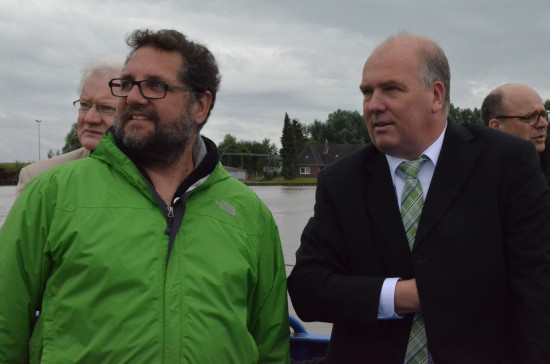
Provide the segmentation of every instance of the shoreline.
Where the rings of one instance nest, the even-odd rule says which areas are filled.
[[[248,186],[291,186],[289,187],[296,186],[316,186],[317,184],[316,182],[306,183],[295,183],[269,182],[249,182],[243,181],[243,185],[244,184]]]

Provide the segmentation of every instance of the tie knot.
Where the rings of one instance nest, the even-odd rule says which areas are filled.
[[[407,177],[408,178],[417,178],[419,172],[423,165],[428,159],[428,157],[424,155],[422,155],[422,156],[415,160],[406,162],[402,162],[398,167],[398,169],[404,173]]]

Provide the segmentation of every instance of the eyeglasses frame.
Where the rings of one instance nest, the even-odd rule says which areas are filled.
[[[86,111],[85,112],[88,113],[94,105],[96,108],[96,112],[103,115],[110,116],[114,115],[116,111],[116,107],[108,105],[91,103],[90,102],[82,101],[79,99],[76,100],[71,103],[76,107],[77,102],[89,104],[90,105],[90,109]],[[112,108],[113,109],[113,113],[105,113],[104,107]],[[84,112],[80,110],[80,105],[79,110],[80,112]],[[99,106],[100,108],[97,107]]]
[[[529,126],[533,126],[537,125],[541,117],[546,121],[549,122],[549,112],[546,110],[542,111],[536,111],[528,115],[520,116],[505,116],[507,115],[499,116],[495,117],[495,119],[505,119],[516,118],[522,121],[522,122],[526,122]],[[530,123],[529,119],[534,116],[532,115],[536,115],[539,117],[536,117],[535,121],[531,121]]]
[[[128,95],[116,95],[113,88],[114,81],[118,81],[123,80],[132,83],[132,88],[137,85],[141,95],[143,98],[151,100],[162,99],[166,97],[168,91],[177,91],[194,92],[194,90],[188,87],[182,86],[173,86],[169,85],[162,81],[158,80],[142,80],[138,81],[121,78],[114,78],[109,81],[109,87],[113,96],[118,97],[128,97]],[[140,83],[150,81],[158,82],[164,84],[165,91],[163,97],[149,97],[144,95]]]

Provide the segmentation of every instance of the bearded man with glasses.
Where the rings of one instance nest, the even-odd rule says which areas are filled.
[[[131,49],[121,74],[104,83],[117,98],[115,124],[104,135],[90,157],[60,166],[41,175],[15,203],[0,232],[0,348],[0,363],[202,363],[289,363],[289,330],[286,288],[286,274],[278,230],[270,211],[251,190],[223,169],[215,142],[199,134],[213,107],[221,78],[215,58],[205,46],[191,41],[175,30],[135,30],[126,40]],[[110,112],[89,100],[80,100],[80,108]],[[36,320],[36,310],[42,311]]]
[[[496,88],[487,95],[484,100],[481,107],[481,115],[483,124],[490,127],[516,136],[533,143],[540,157],[542,170],[550,187],[550,150],[548,146],[547,135],[547,131],[549,124],[549,116],[540,96],[535,90],[528,86],[521,84],[506,84]]]
[[[107,82],[112,78],[120,75],[123,64],[122,60],[112,56],[103,56],[91,60],[81,69],[81,79],[78,89],[79,99],[72,103],[78,111],[77,122],[77,136],[82,147],[78,149],[50,159],[38,161],[21,169],[16,192],[17,197],[21,194],[26,184],[37,175],[58,165],[75,160],[88,157],[96,147],[104,132],[114,123],[116,99],[110,92]]]

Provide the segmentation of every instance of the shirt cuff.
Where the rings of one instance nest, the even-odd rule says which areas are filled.
[[[398,278],[386,278],[383,283],[380,296],[378,315],[378,319],[381,320],[400,319],[404,317],[398,315],[394,312],[395,288],[397,282],[402,279]]]

